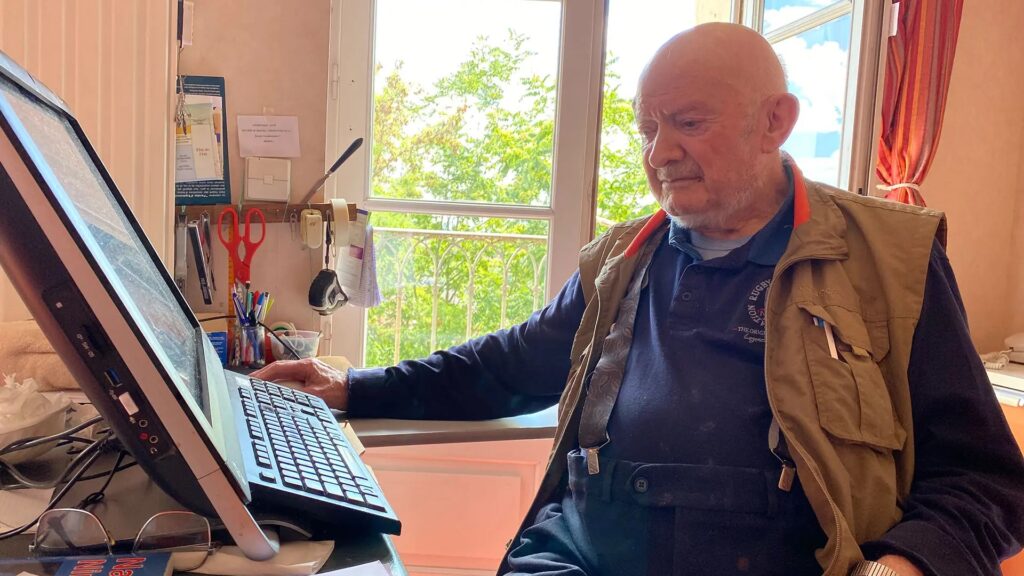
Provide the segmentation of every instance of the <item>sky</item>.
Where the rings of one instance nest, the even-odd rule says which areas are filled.
[[[532,73],[556,77],[561,11],[559,0],[377,0],[375,60],[383,65],[385,75],[397,60],[404,62],[402,76],[408,81],[428,88],[433,81],[453,71],[480,35],[501,41],[511,28],[529,37],[528,48],[536,53],[524,67]],[[846,83],[849,16],[824,30],[815,30],[787,40],[775,47],[785,63],[791,89],[801,100],[801,119],[785,149],[791,151],[808,177],[834,183],[838,170],[838,150]],[[610,0],[607,49],[619,59],[614,68],[621,77],[621,95],[632,98],[639,73],[654,51],[674,34],[694,24],[694,0]],[[773,29],[833,3],[837,0],[765,0],[765,29]]]

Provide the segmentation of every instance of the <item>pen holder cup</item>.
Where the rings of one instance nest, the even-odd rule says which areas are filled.
[[[239,340],[238,345],[238,364],[244,367],[251,368],[258,368],[264,366],[266,362],[265,345],[265,332],[263,326],[243,326],[237,331]]]
[[[300,359],[305,358],[316,357],[320,339],[320,333],[315,331],[297,330],[282,330],[274,333],[295,350]],[[271,350],[276,360],[290,360],[295,359],[294,355],[276,338],[271,335]]]

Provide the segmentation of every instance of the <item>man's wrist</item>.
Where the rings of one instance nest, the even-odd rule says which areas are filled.
[[[850,576],[901,576],[897,571],[881,563],[872,561],[862,561],[855,566]]]

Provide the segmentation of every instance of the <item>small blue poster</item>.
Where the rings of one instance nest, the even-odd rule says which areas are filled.
[[[175,203],[179,205],[204,204],[231,204],[227,133],[227,117],[225,109],[225,83],[223,77],[193,76],[182,76],[178,88],[179,95],[175,121]]]

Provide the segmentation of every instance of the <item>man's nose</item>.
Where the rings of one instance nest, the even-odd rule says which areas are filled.
[[[671,132],[660,129],[649,147],[647,161],[652,168],[658,169],[663,168],[671,163],[684,160],[687,154],[682,145],[672,136]]]

